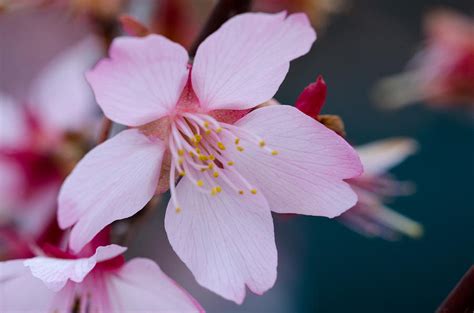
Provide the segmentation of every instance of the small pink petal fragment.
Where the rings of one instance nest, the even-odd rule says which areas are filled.
[[[393,167],[399,164],[409,156],[413,154],[418,150],[418,146],[417,142],[409,138],[392,138],[378,141],[358,147],[357,151],[364,167],[364,175],[381,175],[385,173]]]
[[[82,282],[89,273],[95,267],[97,263],[114,257],[123,253],[127,249],[123,247],[115,245],[111,245],[103,247],[99,247],[94,255],[88,258],[72,259],[62,259],[46,257],[37,257],[30,259],[24,261],[24,265],[30,269],[33,276],[43,281],[44,284],[50,289],[54,291],[58,291],[62,289],[69,280],[78,283]]]

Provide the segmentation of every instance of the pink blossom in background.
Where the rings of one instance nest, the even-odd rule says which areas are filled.
[[[378,141],[358,147],[357,151],[364,167],[364,174],[357,178],[349,180],[352,187],[357,194],[359,199],[356,206],[341,215],[338,220],[350,228],[364,235],[371,237],[375,236],[390,240],[398,239],[402,235],[418,238],[423,234],[423,227],[417,222],[396,212],[385,205],[385,199],[388,198],[412,193],[413,189],[410,184],[394,180],[387,172],[392,168],[417,151],[417,144],[414,140],[407,138],[391,138]]]
[[[376,98],[383,106],[395,108],[419,101],[424,101],[433,106],[446,107],[463,105],[474,106],[474,19],[448,10],[437,10],[427,15],[424,22],[426,41],[423,48],[412,60],[406,72],[382,80],[376,89]]]
[[[102,60],[87,76],[100,106],[109,119],[131,127],[98,146],[85,156],[66,180],[59,195],[58,221],[62,229],[73,226],[69,245],[77,252],[104,227],[114,221],[135,215],[168,182],[171,195],[166,214],[165,225],[169,240],[175,251],[193,273],[199,283],[227,299],[242,303],[245,296],[245,286],[255,293],[261,294],[273,286],[276,278],[277,254],[275,245],[271,212],[335,217],[353,206],[358,199],[345,180],[360,175],[362,168],[356,152],[339,136],[293,107],[283,105],[258,108],[245,115],[251,109],[272,98],[288,72],[290,61],[308,52],[316,37],[305,14],[275,14],[249,13],[233,17],[200,45],[191,68],[185,48],[159,35],[152,35],[142,38],[117,38],[111,45],[109,59]],[[178,176],[182,177],[175,187]]]
[[[12,231],[12,226],[27,240],[34,241],[45,234],[55,217],[56,199],[62,180],[69,169],[85,152],[83,147],[91,137],[97,124],[96,109],[91,91],[84,78],[84,71],[94,64],[101,53],[100,43],[92,37],[83,40],[70,48],[60,53],[40,70],[23,100],[19,101],[0,91],[0,175],[2,179],[0,185],[0,228],[6,227]],[[3,239],[8,239],[0,235],[0,247]],[[5,228],[0,233],[5,233]]]
[[[136,258],[126,262],[121,254],[127,249],[117,245],[96,246],[96,240],[91,244],[87,246],[78,254],[73,254],[52,246],[46,246],[41,255],[28,259],[23,259],[0,262],[0,311],[5,313],[28,312],[43,313],[56,312],[60,313],[79,312],[184,312],[205,312],[198,303],[185,291],[163,273],[156,263],[150,260],[142,258]]]

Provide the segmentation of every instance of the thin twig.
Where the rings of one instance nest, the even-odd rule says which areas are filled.
[[[471,266],[467,273],[466,273],[437,310],[436,313],[469,313],[474,312],[474,266]]]
[[[216,5],[210,15],[202,30],[197,38],[191,47],[189,51],[189,56],[194,57],[198,47],[207,37],[215,31],[225,22],[234,15],[246,12],[250,9],[252,0],[220,0]]]

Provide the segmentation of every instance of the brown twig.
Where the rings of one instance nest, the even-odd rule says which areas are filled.
[[[193,58],[200,43],[204,41],[207,37],[215,31],[225,22],[234,15],[246,12],[250,9],[251,4],[252,0],[220,0],[216,5],[210,15],[202,30],[195,41],[192,45],[189,51],[189,55]]]
[[[462,277],[460,281],[450,293],[435,313],[469,313],[474,312],[474,266],[471,266],[467,273]]]

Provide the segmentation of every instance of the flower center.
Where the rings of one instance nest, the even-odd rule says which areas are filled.
[[[243,129],[230,124],[219,122],[209,115],[198,113],[182,113],[175,118],[171,125],[171,131],[169,137],[169,146],[172,158],[170,176],[170,185],[171,199],[178,214],[181,210],[175,189],[176,173],[184,179],[189,179],[196,187],[198,191],[215,196],[222,192],[221,183],[224,183],[237,193],[243,195],[247,192],[257,194],[256,188],[249,183],[235,168],[235,161],[232,157],[231,149],[244,153],[242,142],[255,145],[272,155],[278,155],[277,151],[269,148],[263,139]]]

